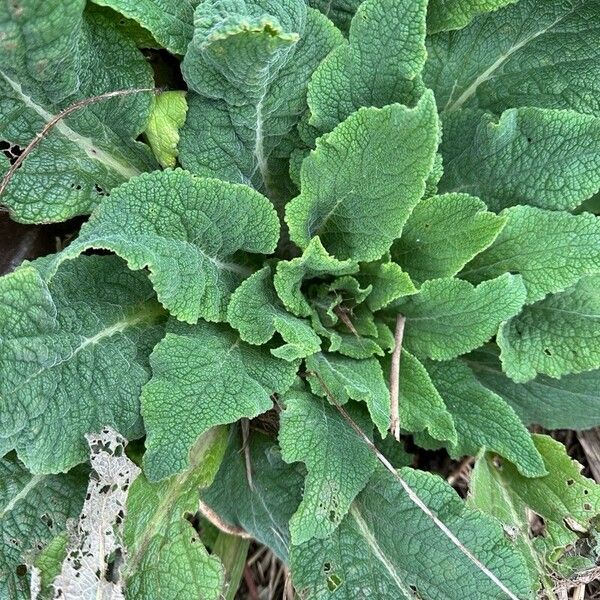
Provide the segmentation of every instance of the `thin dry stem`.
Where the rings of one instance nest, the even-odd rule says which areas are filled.
[[[117,90],[90,97],[77,101],[61,111],[46,123],[42,129],[25,148],[5,174],[0,183],[0,197],[1,197],[17,170],[28,156],[60,121],[75,112],[90,105],[117,97],[147,92],[159,93],[160,88],[149,87],[151,88],[134,88]]]
[[[396,322],[395,337],[395,347],[392,355],[390,375],[390,429],[392,434],[396,440],[400,440],[399,396],[399,386],[400,362],[405,321],[404,315],[398,314]]]
[[[235,535],[244,539],[253,539],[253,537],[240,527],[228,523],[221,518],[216,512],[203,502],[200,499],[199,504],[199,510],[202,515],[219,530],[231,535]]]

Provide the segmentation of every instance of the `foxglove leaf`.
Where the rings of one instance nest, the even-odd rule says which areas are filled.
[[[178,169],[146,174],[122,185],[107,198],[82,228],[79,237],[50,263],[54,266],[91,248],[110,250],[126,259],[129,267],[136,270],[147,268],[160,301],[174,316],[193,324],[201,317],[211,321],[225,320],[226,307],[231,293],[250,272],[233,255],[239,251],[269,254],[275,249],[279,233],[279,224],[275,210],[267,199],[248,187],[211,179],[198,178]]]
[[[376,260],[386,252],[395,238],[399,236],[408,216],[425,191],[425,180],[432,167],[438,140],[438,125],[433,96],[426,92],[413,110],[396,103],[381,109],[367,108],[358,110],[317,142],[317,147],[303,163],[301,173],[301,194],[286,205],[286,221],[289,227],[291,239],[302,248],[306,248],[313,237],[318,235],[327,251],[342,260],[351,258],[358,261]]]
[[[446,111],[456,110],[462,107],[478,107],[498,113],[513,107],[530,106],[546,108],[565,108],[588,114],[600,114],[600,48],[597,43],[597,8],[595,0],[577,0],[567,3],[560,0],[521,0],[500,10],[479,16],[465,29],[435,35],[428,38],[428,56],[423,75],[425,84],[433,89],[440,109]]]
[[[118,257],[89,256],[80,258],[63,266],[47,286],[33,266],[25,266],[0,280],[1,309],[0,318],[0,445],[4,451],[15,448],[26,466],[34,472],[48,473],[64,471],[88,458],[88,449],[83,435],[109,424],[133,438],[142,435],[139,401],[141,387],[149,377],[147,355],[163,334],[162,320],[165,313],[156,301],[149,281],[143,273],[131,273]]]
[[[426,0],[364,0],[358,9],[350,27],[349,40],[335,48],[322,62],[312,76],[309,87],[308,100],[311,113],[309,123],[322,132],[328,132],[359,108],[364,107],[382,107],[395,102],[413,106],[424,90],[420,75],[426,57],[425,42],[425,24]]]
[[[499,396],[482,386],[467,367],[458,360],[440,363],[428,363],[427,368],[434,384],[444,401],[453,418],[457,433],[457,443],[449,445],[449,451],[452,456],[476,455],[481,448],[486,448],[510,460],[525,477],[538,477],[545,474],[544,463],[529,434],[511,407]]]
[[[406,318],[404,337],[404,346],[418,357],[426,357],[438,360],[447,360],[468,352],[484,344],[496,333],[501,323],[519,312],[525,300],[525,289],[520,276],[506,274],[493,280],[485,281],[474,287],[466,281],[451,278],[426,281],[421,288],[419,293],[402,299],[394,305],[394,312],[403,314]]]
[[[426,198],[417,205],[410,216],[402,232],[402,236],[392,245],[392,258],[409,273],[414,280],[421,282],[432,279],[452,276],[459,272],[466,263],[492,243],[504,226],[505,219],[487,211],[485,205],[481,200],[467,194],[455,193]]]
[[[257,348],[240,341],[237,333],[226,326],[203,322],[193,327],[173,322],[166,336],[155,348],[150,358],[152,378],[144,387],[142,394],[142,412],[147,432],[144,470],[149,480],[159,480],[179,472],[188,467],[190,451],[201,435],[215,425],[231,423],[243,417],[252,418],[270,409],[272,405],[271,394],[284,392],[293,384],[299,362],[286,362],[272,356],[267,347]]]
[[[525,382],[534,378],[538,373],[558,378],[566,374],[577,373],[600,368],[600,349],[597,344],[600,334],[600,276],[582,278],[576,285],[561,293],[547,296],[544,300],[525,307],[522,313],[502,325],[497,340],[502,352],[501,357],[503,368],[507,375],[517,382]]]
[[[518,0],[431,0],[428,5],[427,26],[428,33],[433,33],[464,28],[475,17],[480,14],[494,11],[507,5],[515,2]]]
[[[350,27],[352,19],[362,0],[309,0],[309,5],[317,9],[325,15],[341,30],[346,34]]]
[[[600,119],[573,111],[530,108],[520,108],[504,111],[499,119],[482,111],[464,110],[450,113],[443,118],[444,134],[441,149],[444,159],[444,174],[439,185],[442,192],[463,191],[484,198],[489,208],[495,211],[518,204],[532,205],[551,210],[573,210],[600,189]]]
[[[371,285],[372,289],[366,300],[367,305],[371,311],[375,312],[384,308],[393,302],[404,296],[411,295],[418,291],[408,274],[402,270],[401,266],[393,262],[384,260],[371,263],[366,263],[361,265],[359,279],[365,284]]]
[[[287,312],[277,294],[273,285],[273,277],[270,267],[267,266],[246,279],[234,293],[228,307],[227,317],[230,325],[239,331],[242,340],[251,344],[260,345],[269,341],[277,331],[286,343],[270,351],[274,356],[292,361],[318,352],[321,344],[320,339],[307,321],[294,316]]]
[[[289,0],[279,3],[263,3],[256,0],[224,0],[220,2],[203,2],[196,9],[194,36],[183,62],[183,74],[189,86],[196,93],[189,96],[190,107],[180,149],[182,164],[195,173],[243,183],[248,183],[271,196],[275,168],[270,162],[270,157],[306,111],[306,88],[309,77],[322,59],[342,40],[342,36],[328,20],[316,10],[308,8],[303,0]]]
[[[304,462],[308,472],[304,486],[303,500],[290,520],[290,531],[293,544],[301,544],[313,538],[328,538],[335,530],[348,511],[354,498],[364,487],[371,476],[376,464],[376,458],[365,444],[348,425],[336,409],[320,398],[304,392],[290,391],[285,398],[285,409],[280,416],[279,440],[283,460],[289,463],[300,461]],[[371,428],[368,418],[354,406],[348,405],[346,410],[361,429],[368,432]]]
[[[0,36],[6,40],[0,47],[0,139],[25,148],[60,111],[77,101],[104,93],[126,88],[152,88],[154,84],[150,67],[135,46],[118,32],[102,16],[82,14],[85,3],[79,0],[62,0],[41,4],[34,0],[21,0],[16,11],[10,4],[0,7]],[[135,139],[145,128],[153,100],[148,91],[91,104],[60,120],[29,155],[12,177],[2,196],[2,203],[8,206],[13,218],[26,223],[59,221],[90,212],[112,188],[141,172],[155,168],[156,164],[147,147]]]
[[[467,264],[461,275],[476,283],[508,272],[521,274],[527,291],[527,303],[543,299],[548,293],[563,291],[588,274],[600,273],[600,220],[588,213],[575,216],[562,212],[554,212],[526,206],[519,206],[503,210],[502,215],[507,216],[507,223],[493,244]]]

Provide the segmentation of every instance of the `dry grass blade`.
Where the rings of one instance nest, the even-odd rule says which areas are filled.
[[[392,434],[396,440],[400,440],[399,400],[399,384],[400,362],[405,321],[405,317],[400,314],[397,317],[395,333],[395,347],[392,355],[390,377],[390,414],[391,420],[390,429]]]

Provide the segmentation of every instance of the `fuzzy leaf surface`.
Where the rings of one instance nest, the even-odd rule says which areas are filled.
[[[431,0],[428,5],[427,24],[427,29],[428,33],[432,33],[460,29],[467,25],[477,16],[483,13],[491,12],[519,0]]]

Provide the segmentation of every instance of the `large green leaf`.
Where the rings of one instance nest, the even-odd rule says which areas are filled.
[[[61,268],[48,287],[33,266],[25,266],[0,280],[0,438],[0,450],[16,449],[21,459],[34,472],[61,472],[86,459],[89,454],[84,434],[108,424],[132,438],[142,435],[139,401],[141,387],[149,377],[147,356],[162,334],[163,310],[155,299],[152,288],[145,274],[130,272],[120,258],[108,256],[79,257]]]
[[[494,12],[477,17],[466,29],[433,35],[428,38],[428,56],[423,75],[426,85],[434,90],[440,110],[455,110],[462,107],[479,107],[499,113],[508,108],[524,106],[534,106],[548,108],[570,108],[586,114],[600,114],[600,47],[597,42],[597,0],[521,0],[514,4]]]
[[[246,279],[234,293],[228,306],[227,317],[229,324],[240,332],[241,339],[251,344],[260,345],[269,341],[277,331],[286,343],[270,352],[276,356],[289,360],[306,357],[320,350],[321,341],[308,322],[293,315],[286,311],[274,288],[271,268],[267,266]]]
[[[503,589],[453,542],[429,516],[419,508],[391,474],[379,469],[351,507],[349,513],[331,537],[324,540],[314,539],[301,545],[292,547],[291,562],[293,581],[298,591],[315,600],[354,600],[358,598],[396,598],[432,600],[463,600],[467,598],[506,600],[506,588],[518,599],[532,599],[531,584],[524,559],[506,538],[500,525],[495,519],[467,507],[452,488],[436,475],[404,468],[399,474],[418,497],[463,546],[501,582]]]
[[[548,293],[562,291],[573,285],[583,276],[600,272],[600,220],[588,213],[575,216],[562,212],[554,212],[526,206],[516,206],[502,211],[508,222],[493,244],[467,264],[461,275],[473,282],[480,282],[507,272],[521,274],[527,290],[527,303],[543,299]]]
[[[467,25],[475,17],[480,14],[493,11],[519,0],[430,0],[428,5],[427,24],[427,29],[429,33],[459,29]]]
[[[275,249],[279,233],[279,224],[275,210],[267,199],[246,186],[210,179],[199,178],[178,169],[145,174],[121,186],[106,199],[82,228],[79,237],[53,260],[52,267],[91,248],[111,250],[125,259],[131,269],[148,269],[160,302],[179,319],[194,323],[201,317],[211,321],[224,320],[230,294],[250,272],[235,255],[238,251],[269,254]]]
[[[232,427],[228,447],[220,469],[211,487],[201,492],[201,499],[229,525],[240,527],[261,543],[267,545],[278,557],[287,562],[290,542],[289,521],[301,501],[301,490],[304,477],[302,466],[298,463],[290,465],[282,460],[280,450],[275,441],[258,431],[251,430],[248,442],[244,449],[239,429]],[[247,454],[252,473],[250,481],[247,474],[245,456]]]
[[[343,32],[347,33],[350,27],[352,19],[362,0],[309,0],[309,5],[319,10],[329,18]]]
[[[463,358],[482,384],[502,397],[510,404],[526,425],[537,424],[549,429],[587,429],[600,425],[600,370],[573,375],[567,375],[557,379],[540,374],[534,379],[522,384],[517,384],[505,375],[502,369],[497,348],[493,346],[486,346]]]
[[[342,36],[328,20],[317,11],[306,7],[304,0],[286,0],[282,2],[261,2],[257,0],[222,0],[201,3],[196,10],[194,36],[183,62],[183,74],[189,86],[196,94],[191,94],[187,123],[183,130],[180,157],[183,165],[198,174],[214,176],[236,182],[252,183],[256,188],[271,195],[275,168],[270,162],[270,157],[306,111],[306,88],[309,77],[322,59],[342,40]]]
[[[392,245],[392,256],[411,276],[415,280],[421,282],[431,279],[453,276],[472,258],[490,245],[504,226],[505,219],[487,211],[484,202],[468,194],[454,193],[423,199],[415,208],[402,231],[401,237]]]
[[[65,531],[67,519],[77,518],[84,499],[86,484],[86,470],[77,469],[67,474],[47,476],[43,475],[31,475],[13,455],[0,459],[0,597],[10,600],[29,600],[31,596],[30,587],[31,569],[34,559],[55,537]]]
[[[201,437],[191,451],[189,468],[182,473],[160,482],[152,483],[143,474],[137,477],[131,486],[127,500],[127,515],[124,528],[124,538],[128,551],[125,577],[127,581],[126,593],[128,600],[146,600],[150,598],[160,598],[166,600],[217,600],[222,597],[224,585],[224,569],[217,557],[208,554],[187,515],[195,513],[198,507],[199,489],[210,485],[219,467],[225,451],[228,431],[223,427],[210,430]]]
[[[85,4],[82,0],[57,0],[41,3],[36,0],[22,0],[16,5],[3,3],[0,9],[0,36],[4,41],[0,46],[0,139],[23,148],[63,109],[75,102],[91,96],[126,88],[148,88],[153,86],[152,71],[140,52],[101,16],[81,15]],[[89,105],[61,120],[28,156],[15,173],[2,196],[1,202],[8,206],[14,219],[24,222],[62,221],[76,215],[88,213],[110,189],[143,171],[155,168],[156,164],[146,146],[134,140],[143,131],[150,112],[152,97],[150,93],[140,93]]]
[[[193,34],[193,21],[194,9],[201,0],[93,0],[95,4],[109,7],[117,11],[126,17],[135,21],[150,32],[159,43],[172,52],[184,55]]]
[[[600,348],[598,342],[600,335],[600,276],[584,277],[574,286],[564,292],[548,296],[543,300],[525,307],[522,313],[502,325],[497,340],[502,352],[501,357],[503,368],[509,377],[518,382],[525,382],[534,378],[538,373],[558,378],[566,374],[577,373],[600,368]]]
[[[388,250],[394,239],[398,237],[410,213],[425,191],[425,180],[432,166],[438,141],[438,122],[432,94],[425,93],[414,110],[395,104],[382,108],[363,108],[354,113],[329,133],[319,139],[316,148],[302,164],[301,177],[301,194],[286,205],[286,221],[289,227],[291,239],[302,248],[306,248],[313,236],[319,236],[325,248],[338,258],[365,261],[378,259]]]
[[[417,294],[403,298],[394,304],[394,313],[400,313],[406,317],[404,344],[407,349],[419,357],[426,357],[438,360],[447,360],[470,351],[484,344],[496,333],[501,323],[519,312],[525,300],[525,290],[521,277],[517,275],[506,274],[493,280],[485,281],[474,287],[467,281],[450,278],[430,280],[425,282]]]
[[[380,107],[397,102],[413,106],[423,91],[420,75],[426,57],[425,42],[425,26],[426,0],[366,0],[360,4],[350,27],[349,40],[340,45],[326,57],[312,76],[309,87],[310,124],[322,132],[330,131],[360,107]]]
[[[189,463],[189,454],[200,435],[215,425],[231,423],[243,417],[254,417],[269,410],[272,405],[271,394],[284,392],[293,384],[299,362],[289,362],[273,357],[266,346],[258,348],[241,342],[236,332],[226,326],[202,322],[195,326],[187,326],[173,321],[166,336],[155,348],[150,358],[153,378],[142,388],[142,412],[147,432],[146,451],[144,458],[145,474],[152,480],[162,479],[185,469]]]
[[[348,425],[338,411],[325,400],[308,393],[292,390],[284,397],[285,409],[280,416],[279,440],[283,459],[287,462],[304,461],[308,472],[305,481],[303,499],[289,523],[292,544],[300,544],[314,538],[329,538],[347,513],[353,500],[370,479],[376,464],[376,458],[369,448]],[[362,430],[368,432],[372,427],[369,420],[356,404],[348,404],[345,409]]]
[[[531,436],[519,419],[513,409],[499,396],[481,385],[467,367],[458,361],[439,363],[428,363],[427,367],[432,380],[453,418],[457,433],[457,443],[447,445],[451,456],[476,455],[481,448],[486,448],[510,460],[525,477],[537,477],[545,474],[544,462],[534,445]]]
[[[499,119],[490,114],[474,110],[463,110],[450,113],[443,118],[443,137],[441,149],[444,160],[444,174],[439,185],[442,191],[464,191],[483,198],[490,209],[496,211],[518,204],[528,204],[552,210],[571,210],[595,194],[600,187],[600,119],[568,110],[556,110],[532,108],[520,108],[504,111]]]

